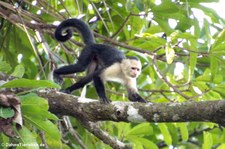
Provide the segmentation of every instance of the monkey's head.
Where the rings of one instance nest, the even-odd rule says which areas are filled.
[[[121,64],[122,70],[126,77],[127,76],[132,78],[136,78],[140,75],[141,71],[141,67],[142,67],[140,60],[136,57],[129,57],[125,59],[124,59]]]

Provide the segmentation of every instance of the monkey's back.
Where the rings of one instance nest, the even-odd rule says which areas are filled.
[[[125,57],[123,53],[114,47],[104,44],[94,44],[89,46],[93,51],[93,53],[97,56],[99,61],[105,66],[109,66],[116,62],[121,62],[124,58],[125,60]]]

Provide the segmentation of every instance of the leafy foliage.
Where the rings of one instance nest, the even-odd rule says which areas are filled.
[[[143,72],[138,81],[138,86],[143,97],[152,102],[174,102],[212,100],[219,100],[225,97],[224,91],[225,87],[224,81],[225,67],[224,57],[225,53],[225,41],[224,20],[212,9],[202,3],[218,2],[218,0],[182,0],[178,1],[166,0],[159,1],[151,0],[146,1],[136,0],[128,0],[124,1],[114,0],[103,1],[99,0],[91,1],[61,1],[53,0],[47,1],[42,0],[38,1],[8,2],[0,1],[1,22],[0,27],[1,31],[0,36],[0,71],[18,78],[1,86],[1,88],[14,88],[18,87],[29,88],[59,88],[59,86],[48,80],[53,68],[57,65],[75,62],[80,50],[80,44],[73,41],[81,41],[80,37],[75,35],[72,40],[61,45],[53,37],[54,28],[52,24],[70,17],[82,17],[96,33],[97,42],[107,42],[116,46],[128,55],[139,55],[143,65]],[[101,126],[113,136],[132,144],[134,148],[167,148],[171,146],[179,148],[224,148],[224,128],[220,129],[216,124],[208,123],[194,123],[134,124],[106,122]],[[22,130],[18,131],[20,138],[19,142],[37,144],[41,145],[41,138],[38,132],[45,131],[47,143],[51,148],[58,148],[62,145],[66,148],[81,148],[69,132],[64,137],[69,143],[62,142],[60,133],[55,122],[59,119],[54,115],[48,112],[48,105],[46,101],[35,94],[20,96],[22,104],[22,112],[25,124]],[[80,135],[82,142],[89,148],[110,148],[85,130],[75,119],[71,117],[73,126]],[[110,82],[107,86],[109,99],[122,101],[127,100],[124,95],[124,87]],[[91,85],[84,94],[88,98],[98,98]],[[10,110],[0,108],[5,114],[1,113],[0,117],[10,117]],[[0,142],[7,143],[11,141],[1,133]],[[65,79],[63,87],[68,86],[72,83],[71,79]],[[14,15],[23,22],[17,23]],[[80,90],[73,93],[79,96],[81,92]],[[202,14],[202,19],[197,14],[200,10]],[[124,43],[128,46],[119,43]]]

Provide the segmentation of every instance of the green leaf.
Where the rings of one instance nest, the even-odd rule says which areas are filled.
[[[189,137],[189,135],[187,125],[186,123],[178,123],[175,125],[177,125],[179,129],[180,127],[181,138],[182,136],[182,141],[187,141]]]
[[[210,56],[210,67],[212,75],[212,78],[215,78],[215,76],[217,73],[219,69],[219,63],[216,57]]]
[[[4,61],[1,61],[0,59],[0,71],[5,72],[5,73],[10,71],[12,69],[10,65]]]
[[[154,19],[159,25],[163,30],[165,32],[167,33],[165,34],[170,34],[173,32],[173,28],[172,30],[168,23],[168,20],[166,19],[161,18],[160,16],[156,16]]]
[[[24,76],[25,70],[24,66],[20,64],[21,65],[17,65],[14,71],[11,75],[15,77],[22,78],[23,74]]]
[[[43,130],[50,136],[55,139],[58,140],[59,140],[61,136],[57,128],[51,121],[50,121],[46,119],[58,120],[58,119],[55,115],[51,114],[48,110],[48,101],[40,97],[35,94],[27,94],[29,95],[21,96],[20,95],[21,103],[21,108],[23,115],[25,121],[27,121],[37,127],[38,129]]]
[[[202,146],[202,149],[211,149],[213,145],[213,141],[212,134],[209,132],[204,132],[203,134],[203,138],[204,142]]]
[[[216,74],[213,79],[213,83],[218,84],[222,83],[223,81],[223,75],[221,74]]]
[[[141,142],[146,149],[158,149],[158,146],[153,142],[147,139],[138,137],[138,139],[137,140]]]
[[[1,117],[5,119],[10,118],[14,116],[15,112],[14,110],[8,107],[0,107],[0,117]]]
[[[61,136],[61,134],[58,129],[57,126],[50,121],[48,120],[44,120],[37,117],[30,117],[24,116],[24,119],[35,126],[39,129],[42,130],[52,138],[56,140],[60,140]]]
[[[141,137],[140,136],[130,135],[131,136],[127,136],[126,138],[128,141],[133,143],[133,147],[139,149],[146,149],[144,148],[153,149],[158,149],[158,146],[156,144],[149,140]]]
[[[61,87],[57,84],[51,81],[47,80],[33,80],[21,78],[22,79],[16,79],[8,82],[1,86],[0,88],[14,88],[18,87],[29,88],[59,88]]]
[[[27,148],[32,149],[39,149],[39,145],[35,138],[36,138],[33,133],[24,126],[23,126],[21,130],[20,128],[17,132],[17,136],[18,135],[21,141],[21,145],[25,145],[23,146],[19,146],[16,148],[21,149]]]
[[[225,36],[225,30],[222,30],[219,34],[217,38],[215,40],[213,45],[212,46],[212,51],[211,49],[212,52],[218,50],[223,50],[222,47],[224,46],[225,42],[224,40]]]
[[[210,82],[211,80],[211,70],[210,69],[206,69],[203,74],[203,75],[200,76],[195,79],[198,81]]]
[[[196,67],[197,62],[197,58],[198,54],[194,52],[191,52],[190,55],[189,72],[188,74],[189,76],[189,82],[191,78],[192,79],[194,72],[194,71]]]
[[[159,123],[161,124],[158,124],[158,126],[160,130],[163,135],[164,140],[165,142],[168,146],[172,144],[172,138],[168,129],[167,125],[163,123]]]
[[[31,93],[24,96],[20,96],[21,102],[21,108],[23,115],[25,115],[32,118],[39,117],[41,119],[45,120],[46,118],[49,119],[54,120],[58,120],[58,118],[53,114],[48,111],[49,107],[47,100],[36,95],[36,94]]]
[[[219,84],[221,85],[217,85],[217,86],[213,88],[213,90],[219,93],[224,96],[225,96],[225,91],[224,93],[225,85],[225,84]]]
[[[138,124],[138,125],[134,127],[125,134],[128,135],[134,135],[138,136],[151,135],[153,134],[153,129],[150,125],[149,123],[141,123],[143,124]]]
[[[141,11],[144,11],[144,7],[145,9],[144,4],[142,0],[135,0],[136,7]]]
[[[164,14],[171,13],[169,14],[174,13],[175,13],[179,11],[179,9],[175,3],[169,1],[165,1],[159,5],[154,5],[156,6],[152,8],[153,13],[156,13],[157,16],[157,13],[166,13]]]
[[[215,149],[224,149],[225,147],[225,143],[224,143],[220,145]]]
[[[1,132],[0,139],[2,149],[8,149],[7,143],[8,143],[10,139],[8,138],[10,137],[8,137],[2,133]]]

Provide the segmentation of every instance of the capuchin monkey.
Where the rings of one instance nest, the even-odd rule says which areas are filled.
[[[59,42],[64,42],[71,38],[73,33],[73,28],[75,28],[82,36],[83,41],[85,46],[78,58],[77,63],[59,68],[59,69],[54,70],[54,80],[59,83],[63,82],[61,75],[63,75],[81,72],[87,70],[87,75],[83,78],[71,86],[65,89],[63,92],[70,93],[75,90],[81,88],[93,80],[98,96],[101,98],[100,102],[107,103],[112,102],[107,97],[105,91],[104,83],[107,81],[112,81],[120,83],[126,86],[129,100],[135,102],[146,102],[138,93],[136,85],[136,78],[140,75],[141,71],[141,64],[140,60],[136,57],[130,57],[126,58],[122,52],[115,48],[108,45],[102,44],[96,44],[94,38],[93,34],[89,27],[82,21],[78,19],[72,18],[74,19],[69,19],[62,22],[56,29],[55,33],[55,37]]]

